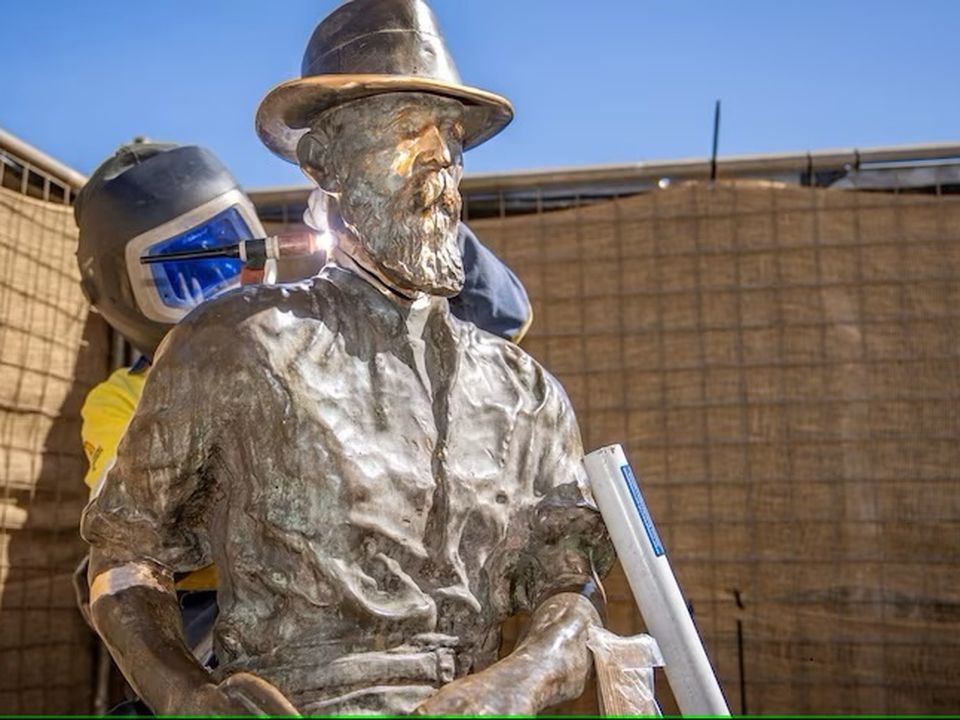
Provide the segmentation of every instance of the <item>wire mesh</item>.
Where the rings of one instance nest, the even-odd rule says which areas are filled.
[[[960,197],[827,190],[767,182],[695,183],[550,213],[481,219],[470,225],[522,277],[533,299],[536,321],[523,345],[561,378],[577,410],[587,449],[623,441],[642,482],[674,566],[735,713],[933,712],[954,709],[960,701],[956,683],[960,592],[957,585],[960,459],[960,344]],[[643,627],[621,573],[609,580],[610,624],[618,632],[635,633]],[[592,710],[591,697],[563,710]]]
[[[733,709],[746,712],[932,712],[955,709],[960,591],[954,579],[958,563],[960,340],[960,211],[956,165],[934,168],[935,186],[900,188],[913,171],[871,179],[870,169],[818,166],[810,156],[803,168],[748,171],[793,179],[795,183],[736,181],[680,183],[655,176],[568,188],[529,186],[468,191],[466,210],[473,229],[518,272],[531,294],[536,318],[524,346],[562,380],[576,406],[587,449],[613,442],[625,443]],[[77,712],[91,709],[96,649],[76,612],[69,577],[84,548],[75,531],[85,496],[78,407],[88,389],[104,377],[111,353],[106,327],[82,300],[73,258],[76,236],[68,206],[73,190],[0,151],[0,707],[0,712]],[[644,629],[621,572],[608,579],[609,625],[623,634]],[[296,224],[304,204],[299,198],[259,210],[271,226]],[[594,709],[591,693],[566,711]],[[658,688],[667,711],[672,705],[661,675]],[[822,189],[838,181],[863,191]]]
[[[70,577],[85,549],[77,534],[78,517],[87,497],[83,479],[85,460],[79,440],[79,406],[87,390],[103,377],[106,366],[106,325],[90,312],[81,293],[75,259],[76,237],[68,191],[51,200],[49,177],[37,184],[24,166],[19,187],[9,189],[12,163],[7,162],[0,194],[0,713],[29,712],[57,713],[90,712],[93,687],[94,640],[76,608]]]

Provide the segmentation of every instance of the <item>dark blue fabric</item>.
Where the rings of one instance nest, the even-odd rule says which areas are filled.
[[[154,716],[149,707],[141,699],[132,699],[119,704],[109,711],[106,715],[113,716]]]
[[[527,323],[531,312],[529,300],[523,285],[510,269],[490,250],[482,244],[465,223],[460,223],[458,238],[463,256],[465,275],[465,284],[460,294],[450,300],[450,309],[457,318],[474,324],[490,333],[509,339],[514,339]]]
[[[178,593],[179,597],[184,635],[188,647],[193,650],[209,635],[212,630],[218,614],[217,595],[216,590],[200,590],[196,591],[187,591]],[[212,663],[208,661],[208,666],[215,667],[215,658]]]
[[[146,355],[140,355],[129,369],[129,373],[133,375],[143,374],[151,365],[151,361]]]

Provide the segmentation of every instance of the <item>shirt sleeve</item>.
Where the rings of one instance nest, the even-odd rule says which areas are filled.
[[[139,405],[119,446],[116,461],[94,493],[81,519],[81,534],[88,543],[119,561],[150,560],[173,572],[187,572],[210,563],[210,548],[205,527],[206,515],[215,487],[207,414],[208,383],[201,359],[205,356],[187,332],[174,339],[177,328],[168,338],[169,350],[158,358],[144,386]]]
[[[489,249],[483,245],[465,223],[460,223],[458,238],[464,262],[465,280],[461,293],[450,300],[450,311],[459,319],[469,322],[490,333],[515,342],[521,340],[532,320],[532,310],[527,293],[522,283],[506,264]]]
[[[530,517],[530,530],[526,546],[519,559],[518,608],[531,612],[551,595],[566,591],[578,591],[590,587],[606,575],[615,559],[613,546],[592,495],[582,462],[583,452],[579,429],[574,413],[562,388],[556,380],[548,376],[548,397],[541,410],[538,425],[542,449],[538,463],[535,484],[537,502]]]
[[[113,372],[108,379],[94,387],[85,398],[81,411],[82,422],[81,435],[85,454],[88,460],[88,469],[84,479],[88,487],[93,490],[115,458],[118,446],[138,404],[146,373],[134,374],[126,367]]]

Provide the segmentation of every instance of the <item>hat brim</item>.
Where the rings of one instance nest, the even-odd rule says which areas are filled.
[[[256,113],[256,129],[260,138],[271,151],[289,161],[297,163],[296,150],[299,140],[308,131],[310,120],[320,112],[345,102],[380,94],[398,92],[423,92],[459,100],[464,106],[464,150],[474,147],[497,135],[513,118],[514,112],[511,104],[506,98],[485,90],[422,77],[367,74],[329,74],[295,79],[282,83],[271,90],[263,99]]]

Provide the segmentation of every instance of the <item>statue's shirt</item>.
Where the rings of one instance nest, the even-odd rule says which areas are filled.
[[[187,572],[216,561],[220,573],[219,614],[215,638],[222,673],[250,670],[276,683],[302,710],[406,712],[437,687],[496,659],[501,621],[518,611],[531,611],[548,593],[582,584],[608,567],[612,553],[599,516],[585,487],[579,431],[561,385],[521,349],[452,317],[443,298],[431,298],[418,308],[400,307],[353,273],[330,266],[314,281],[290,287],[246,288],[205,304],[175,329],[158,358],[113,469],[85,512],[82,531],[89,542],[118,560],[150,559],[172,572]]]

